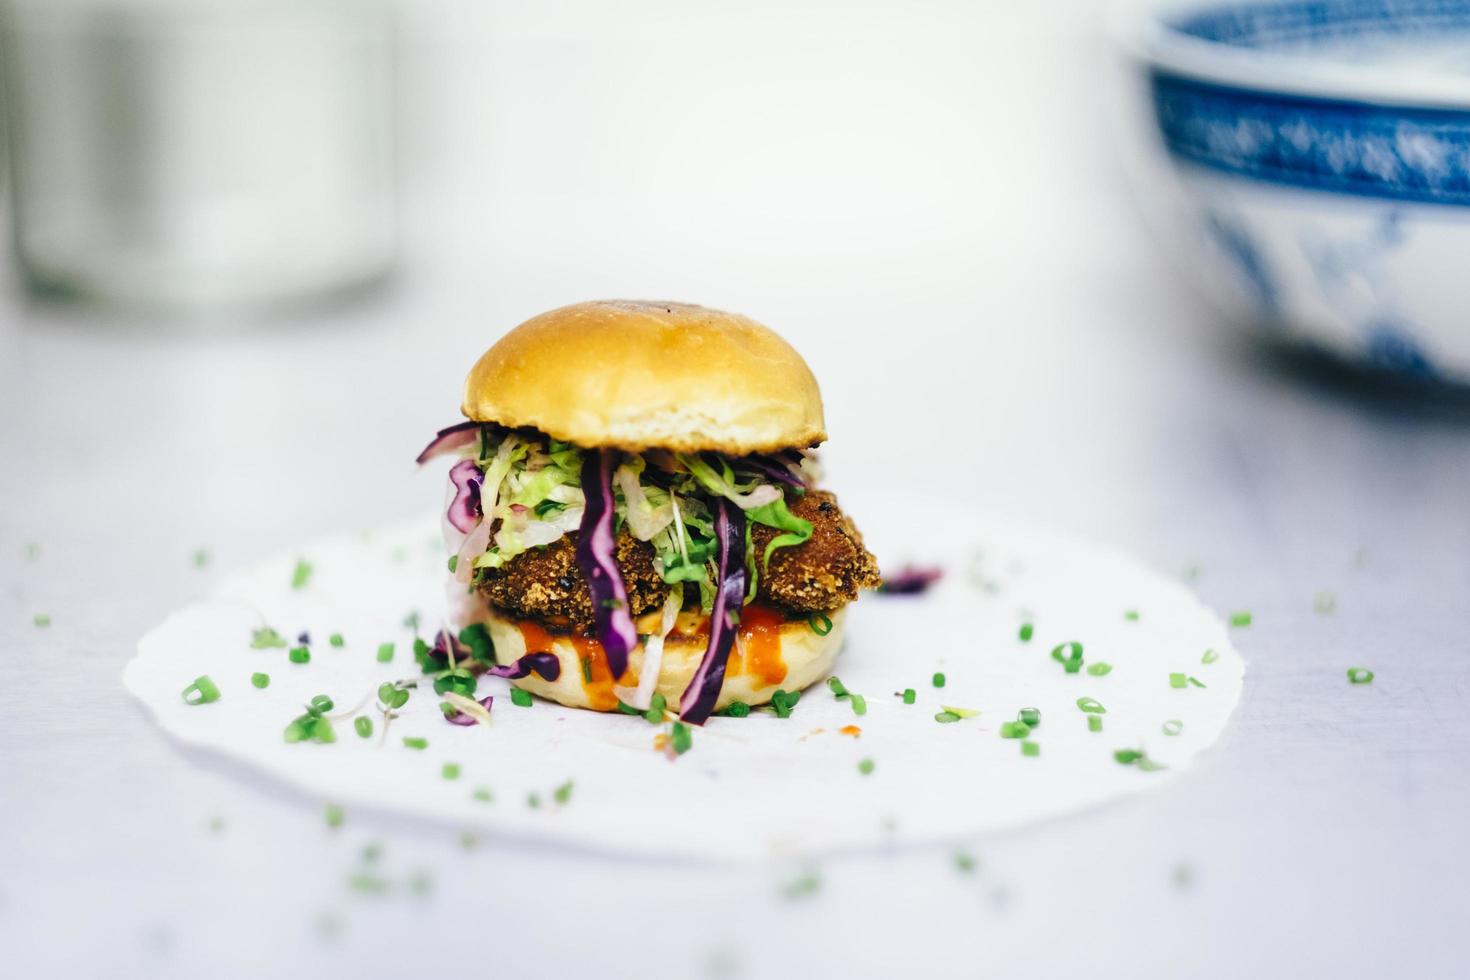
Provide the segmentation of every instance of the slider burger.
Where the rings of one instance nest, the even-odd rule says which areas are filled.
[[[445,525],[458,627],[482,623],[494,649],[488,670],[535,694],[566,705],[604,711],[648,708],[655,695],[696,725],[731,704],[764,705],[777,690],[801,690],[827,673],[839,649],[847,603],[881,582],[874,559],[831,493],[819,489],[812,449],[826,438],[820,391],[804,359],[774,332],[747,318],[687,304],[605,300],[568,306],[537,316],[509,332],[478,360],[467,379],[462,412],[470,420],[440,431],[417,461],[454,455]]]

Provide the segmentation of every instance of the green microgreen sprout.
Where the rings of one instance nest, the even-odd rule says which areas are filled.
[[[669,745],[676,755],[682,755],[692,747],[692,730],[690,726],[680,721],[674,721],[671,728]]]
[[[744,718],[749,716],[751,710],[749,705],[740,701],[733,701],[721,712],[726,716],[734,718]]]
[[[267,626],[252,630],[252,637],[250,645],[252,649],[285,648],[289,645],[285,638],[272,627]]]
[[[1108,675],[1113,669],[1112,665],[1106,662],[1099,661],[1088,665],[1086,669],[1088,674],[1095,677],[1100,677]]]
[[[801,691],[787,691],[779,689],[771,695],[770,706],[778,718],[784,719],[790,717],[794,709],[800,701]]]
[[[840,679],[834,675],[827,679],[827,686],[837,700],[849,697],[850,693]]]
[[[376,656],[377,663],[387,663],[393,661],[395,650],[395,644],[390,642],[380,643],[377,649]]]
[[[867,703],[864,696],[855,694],[850,696],[850,704],[855,715],[864,716],[867,711]]]
[[[556,787],[553,791],[553,801],[559,805],[566,805],[571,799],[574,787],[573,780],[569,780]]]
[[[533,702],[532,696],[526,691],[517,687],[512,687],[510,693],[512,702],[515,706],[528,708],[532,706]]]
[[[359,737],[366,739],[371,737],[373,730],[373,723],[371,718],[367,716],[359,716],[354,721],[354,728]]]
[[[1075,702],[1079,710],[1085,713],[1092,714],[1104,714],[1108,711],[1101,703],[1094,698],[1085,696],[1078,698]]]

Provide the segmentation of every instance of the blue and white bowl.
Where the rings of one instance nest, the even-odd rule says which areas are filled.
[[[1183,234],[1195,278],[1235,319],[1294,342],[1304,342],[1379,368],[1460,382],[1470,381],[1470,0],[1311,0],[1307,2],[1196,2],[1149,14],[1136,41],[1153,138],[1175,179],[1148,188]]]

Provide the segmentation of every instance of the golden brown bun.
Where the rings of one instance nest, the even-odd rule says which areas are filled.
[[[470,419],[516,427],[530,427],[584,447],[607,446],[637,451],[655,447],[684,452],[710,450],[735,455],[814,445],[826,439],[822,404],[816,380],[800,355],[773,331],[745,317],[687,304],[638,301],[596,301],[567,306],[530,319],[505,335],[479,359],[467,378],[462,412]]]
[[[752,706],[768,703],[775,690],[801,690],[821,679],[829,671],[841,646],[846,607],[828,613],[833,628],[821,636],[804,621],[787,622],[776,630],[777,655],[771,658],[769,649],[757,652],[747,633],[744,656],[732,649],[716,710],[738,700]],[[550,646],[562,665],[557,681],[549,682],[534,674],[511,682],[531,693],[571,707],[616,711],[618,696],[600,647],[593,646],[590,684],[586,679],[582,659],[588,653],[578,650],[571,637],[552,635]],[[705,652],[707,636],[702,634],[683,636],[675,631],[666,641],[655,692],[663,694],[670,709],[676,711],[683,693]],[[521,622],[500,616],[493,608],[485,621],[494,644],[496,659],[503,664],[512,662],[528,652]],[[636,687],[643,660],[642,644],[630,653],[628,670],[621,679],[629,689]],[[532,624],[532,636],[539,635]]]

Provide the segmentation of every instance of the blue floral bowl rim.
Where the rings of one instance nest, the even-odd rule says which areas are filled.
[[[1394,106],[1470,109],[1470,76],[1429,68],[1352,63],[1318,55],[1309,50],[1275,50],[1265,47],[1249,47],[1187,33],[1180,24],[1191,15],[1301,6],[1362,8],[1361,0],[1175,0],[1138,7],[1115,8],[1111,31],[1126,53],[1150,68],[1243,89]],[[1403,5],[1391,0],[1378,0],[1388,17]],[[1464,0],[1466,38],[1470,41],[1470,0]]]

